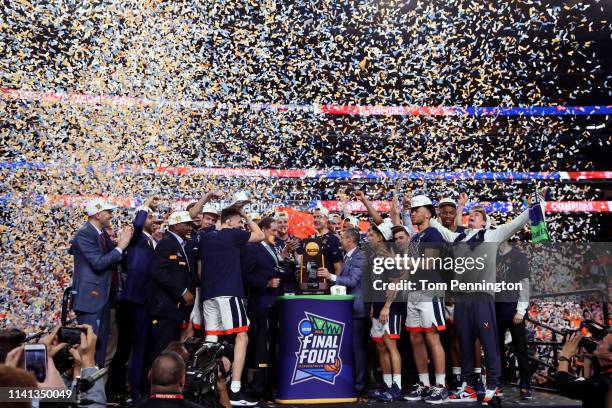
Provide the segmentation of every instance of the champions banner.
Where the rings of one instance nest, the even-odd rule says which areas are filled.
[[[279,301],[279,342],[277,403],[285,404],[308,403],[338,403],[355,401],[354,386],[354,373],[352,347],[352,328],[353,296],[305,295],[307,296],[280,296]]]

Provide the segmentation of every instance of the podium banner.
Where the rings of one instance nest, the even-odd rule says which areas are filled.
[[[352,341],[352,328],[353,296],[346,295],[342,296],[318,295],[290,296],[279,296],[279,342],[277,403],[292,404],[301,403],[308,404],[352,402],[356,401],[354,387],[354,375]]]

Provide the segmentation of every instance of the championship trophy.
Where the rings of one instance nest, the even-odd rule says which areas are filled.
[[[247,193],[248,192],[242,191],[238,191],[240,192],[236,192],[233,196],[233,202],[232,207],[242,208],[244,207],[251,202]]]
[[[296,284],[297,288],[296,293],[299,295],[321,295],[330,294],[330,285],[326,279],[317,277],[317,270],[325,265],[324,260],[324,256],[322,252],[322,243],[320,238],[308,238],[303,240],[304,252],[301,257],[300,263],[298,280]]]

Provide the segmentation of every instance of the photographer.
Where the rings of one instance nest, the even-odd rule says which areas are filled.
[[[231,404],[229,399],[227,387],[227,379],[226,374],[230,372],[231,362],[227,357],[222,356],[218,362],[219,364],[216,375],[216,397],[209,395],[211,397],[205,405],[202,401],[198,401],[201,405],[208,406],[221,406],[227,408],[231,408]],[[187,349],[186,344],[176,341],[169,344],[163,352],[165,353],[174,352],[183,358],[187,371],[191,370],[190,363],[193,357],[191,352]],[[185,390],[186,398],[190,399],[191,395],[189,387],[189,375],[186,375],[186,386],[187,390]]]
[[[152,365],[149,375],[151,383],[151,395],[136,406],[139,408],[170,407],[201,408],[201,406],[183,399],[183,389],[185,385],[185,364],[183,358],[178,354],[174,352],[162,352],[155,360]]]
[[[60,327],[56,327],[51,333],[41,339],[39,344],[45,344],[47,351],[47,362],[45,378],[43,382],[38,382],[38,388],[52,388],[57,389],[62,388],[66,388],[64,383],[55,365],[53,358],[58,352],[66,346],[66,344],[58,342],[57,334]],[[10,351],[7,355],[5,363],[6,365],[17,368],[24,368],[25,363],[24,352],[24,346],[22,345]]]
[[[612,354],[610,350],[612,346],[612,334],[606,336],[602,341],[598,342],[597,347],[593,353],[592,359],[590,356],[585,359],[585,368],[584,377],[576,378],[570,373],[570,367],[571,359],[575,356],[583,338],[577,331],[568,336],[560,354],[556,377],[558,390],[562,395],[583,401],[583,407],[606,407],[606,401],[612,378]],[[594,365],[599,366],[593,376],[590,372],[591,363],[587,360],[593,360]]]
[[[95,366],[95,356],[97,337],[94,332],[92,326],[88,325],[78,326],[86,328],[86,334],[81,332],[81,341],[79,345],[71,348],[70,353],[74,359],[74,377],[87,378],[99,369]],[[91,407],[106,407],[106,398],[104,386],[104,382],[100,379],[94,383],[92,387],[84,393],[83,399],[93,401],[93,404],[87,404]]]
[[[81,340],[79,345],[76,345],[69,350],[74,360],[73,373],[75,377],[87,378],[98,370],[95,364],[95,355],[97,338],[91,325],[83,325],[78,327],[85,328],[86,334],[81,332]],[[60,328],[59,325],[48,335],[41,339],[40,343],[46,345],[48,358],[47,363],[46,377],[43,383],[37,383],[39,388],[58,389],[65,389],[66,387],[55,365],[53,357],[63,349],[68,344],[58,342],[58,332]],[[104,384],[102,380],[95,381],[92,387],[84,393],[83,400],[87,400],[92,402],[88,406],[96,408],[97,407],[106,407],[106,398],[104,388]],[[24,364],[24,347],[20,346],[10,351],[6,358],[5,364],[10,367],[21,368]]]

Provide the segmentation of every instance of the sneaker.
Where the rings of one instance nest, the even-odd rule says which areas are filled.
[[[389,392],[393,398],[394,401],[398,401],[403,399],[403,395],[399,385],[397,383],[393,383],[393,385],[389,390]]]
[[[387,387],[386,391],[380,393],[378,397],[376,398],[380,401],[385,402],[392,402],[398,398],[401,398],[401,391],[397,385],[394,382],[391,388]]]
[[[461,392],[462,389],[460,385],[453,390],[449,391],[449,399],[456,399],[457,394]]]
[[[436,385],[431,387],[427,396],[425,399],[426,403],[436,404],[440,404],[448,401],[448,390],[444,386],[440,385]]]
[[[477,401],[477,397],[475,389],[469,386],[464,382],[460,388],[456,392],[449,396],[449,400],[452,402],[473,402]]]
[[[498,389],[496,388],[494,389],[487,389],[484,396],[482,400],[482,402],[486,403],[492,401],[494,397],[499,397],[498,394]]]
[[[520,399],[523,400],[532,400],[533,398],[533,396],[530,389],[528,388],[520,388]]]
[[[414,384],[411,392],[407,395],[403,396],[403,399],[409,401],[418,401],[423,399],[426,398],[429,392],[429,387],[425,386],[422,382],[417,382],[419,383]]]
[[[236,392],[232,392],[229,388],[228,393],[229,400],[232,406],[247,407],[253,407],[258,405],[258,401],[252,398],[247,396],[240,391]]]
[[[504,396],[504,394],[502,386],[500,386],[496,389],[498,389],[497,394],[497,396],[502,397]]]
[[[368,397],[372,399],[380,399],[381,395],[387,392],[388,392],[389,388],[383,383],[381,388],[369,391],[368,393]]]

